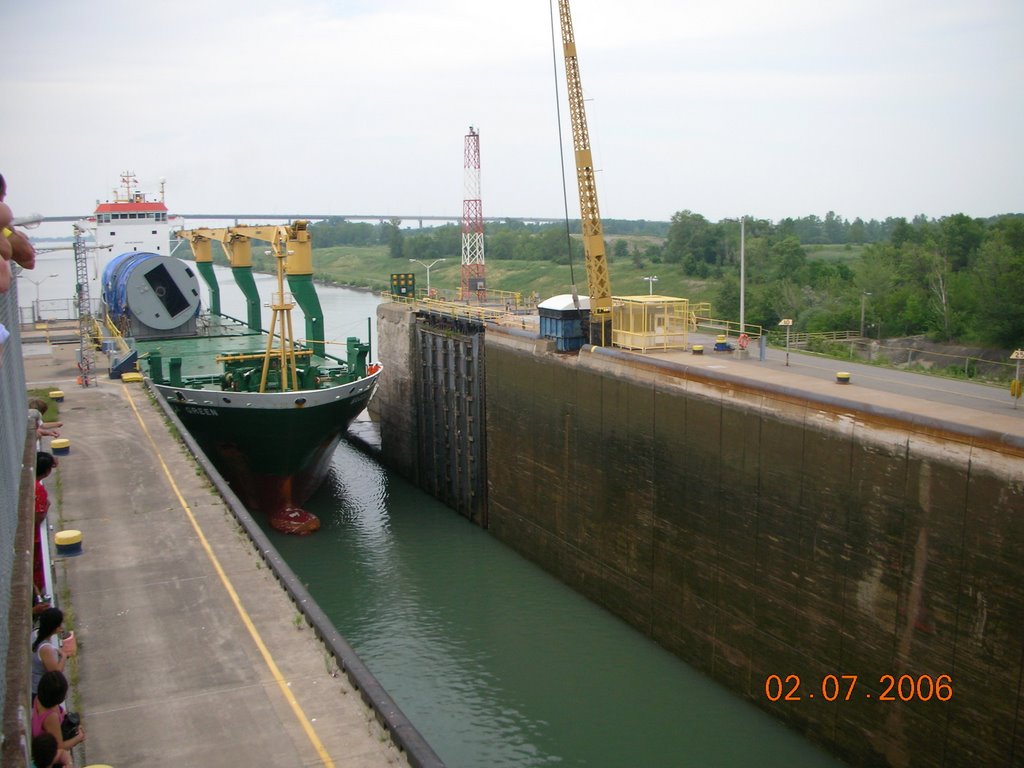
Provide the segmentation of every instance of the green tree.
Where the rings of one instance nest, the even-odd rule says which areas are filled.
[[[1021,225],[1000,230],[979,249],[977,268],[974,272],[977,301],[977,334],[983,338],[1005,347],[1015,348],[1024,346],[1024,221]]]
[[[394,258],[399,258],[403,256],[403,235],[400,226],[402,221],[394,219],[381,226],[382,232],[382,238],[386,238],[389,250],[389,254]]]
[[[867,230],[865,223],[859,216],[851,223],[849,233],[848,242],[858,244],[862,244],[866,242]]]
[[[664,249],[665,262],[682,264],[685,272],[705,277],[709,272],[709,265],[715,263],[715,243],[710,223],[702,215],[687,210],[676,213],[672,218]]]
[[[847,242],[846,231],[849,225],[844,220],[832,211],[828,211],[825,218],[823,227],[827,243],[840,244]]]
[[[807,261],[807,257],[797,237],[788,237],[772,246],[770,255],[772,266],[772,271],[776,279],[783,280],[796,280]]]
[[[946,217],[940,220],[939,224],[938,243],[941,251],[949,262],[951,270],[955,272],[968,267],[972,262],[986,235],[985,224],[980,220],[971,218],[962,213]]]

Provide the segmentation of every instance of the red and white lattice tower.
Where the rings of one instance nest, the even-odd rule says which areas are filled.
[[[461,277],[461,292],[463,300],[469,300],[475,295],[479,301],[485,298],[485,277],[484,232],[481,197],[479,132],[470,125],[469,132],[465,137],[464,169],[465,191],[462,228]]]

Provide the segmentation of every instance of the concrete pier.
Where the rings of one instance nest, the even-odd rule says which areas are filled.
[[[364,768],[418,764],[394,744],[390,733],[294,604],[143,385],[101,378],[87,390],[75,384],[74,347],[55,347],[26,345],[25,364],[29,388],[61,386],[66,395],[61,407],[62,437],[71,438],[71,455],[62,457],[49,494],[55,502],[48,518],[54,529],[73,528],[83,532],[82,555],[58,558],[55,567],[67,625],[75,629],[78,657],[69,667],[74,691],[73,708],[81,711],[87,739],[75,752],[76,764],[274,766],[328,765]]]

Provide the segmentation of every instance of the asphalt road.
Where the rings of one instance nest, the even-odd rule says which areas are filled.
[[[973,409],[992,414],[1001,414],[1024,422],[1024,403],[1018,401],[1016,409],[1007,387],[998,386],[942,377],[929,374],[839,360],[791,350],[789,354],[788,372],[821,380],[834,381],[836,372],[845,371],[851,373],[851,383],[861,388],[902,395],[936,403]],[[759,361],[759,350],[752,344],[749,350],[750,355],[745,361],[734,354],[722,357],[743,366],[757,366],[772,370],[786,370],[786,350],[768,347],[766,361]],[[691,335],[692,343],[703,343],[707,351],[713,347],[714,337],[708,336],[706,340],[696,341],[696,335]]]

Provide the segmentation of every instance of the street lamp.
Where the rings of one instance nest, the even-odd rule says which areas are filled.
[[[39,307],[40,301],[40,286],[47,279],[60,276],[56,273],[52,273],[38,279],[39,280],[31,278],[22,271],[20,276],[25,278],[30,282],[34,284],[36,289],[34,319],[37,322],[40,318],[40,311]]]
[[[645,276],[641,278],[649,283],[649,295],[653,295],[653,284],[658,281],[658,276]]]
[[[440,258],[435,260],[428,265],[416,259],[409,259],[410,262],[414,262],[426,268],[427,282],[427,296],[430,297],[430,269],[438,263],[446,260],[446,258]]]
[[[865,331],[865,313],[866,297],[873,295],[869,292],[863,292],[862,295],[861,307],[860,330],[860,337],[863,338]]]

